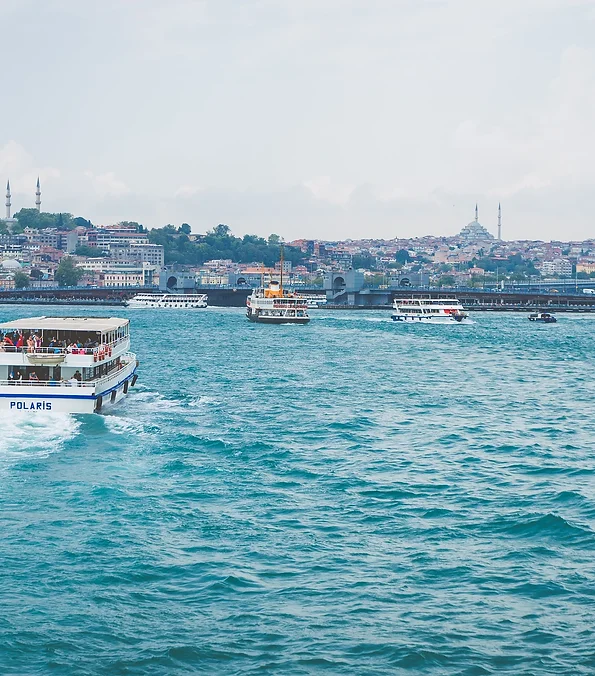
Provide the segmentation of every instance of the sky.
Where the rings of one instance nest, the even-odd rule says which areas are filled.
[[[238,235],[278,233],[287,240],[301,237],[333,240],[455,234],[472,219],[477,201],[480,222],[495,235],[498,203],[502,203],[503,239],[582,239],[595,236],[595,0],[125,0],[82,1],[78,0],[0,0],[0,55],[3,65],[4,96],[0,105],[0,181],[11,180],[13,211],[34,206],[36,178],[41,177],[43,210],[84,216],[98,225],[133,219],[151,227],[187,222],[198,234],[224,222]]]

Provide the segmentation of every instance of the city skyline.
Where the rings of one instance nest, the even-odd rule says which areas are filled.
[[[12,104],[3,108],[0,138],[0,175],[11,179],[13,210],[30,205],[30,188],[39,176],[44,187],[44,210],[72,212],[100,223],[137,219],[149,227],[189,222],[197,233],[223,221],[239,234],[277,232],[288,240],[298,237],[341,239],[369,236],[382,238],[455,234],[469,221],[469,205],[481,204],[483,225],[496,237],[498,201],[505,205],[504,238],[513,239],[586,239],[592,235],[595,134],[590,123],[595,109],[595,53],[590,40],[595,20],[593,0],[470,3],[306,0],[298,5],[287,0],[203,2],[151,0],[123,4],[112,0],[92,6],[68,0],[51,0],[40,7],[25,0],[1,4],[0,19],[7,28],[0,47],[7,63],[6,86]]]

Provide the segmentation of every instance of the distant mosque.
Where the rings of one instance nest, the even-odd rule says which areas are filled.
[[[8,223],[16,223],[17,219],[11,217],[11,194],[10,183],[8,179],[6,189],[6,200],[5,204],[6,208],[6,215],[3,220]],[[35,196],[36,196],[35,202],[35,206],[38,212],[41,212],[41,197],[40,180],[38,176],[37,180]]]
[[[476,203],[475,208],[475,216],[474,220],[464,227],[459,234],[464,243],[469,244],[494,240],[494,236],[483,226],[478,222],[478,206]],[[497,240],[501,242],[501,207],[499,202],[498,209],[498,233]]]

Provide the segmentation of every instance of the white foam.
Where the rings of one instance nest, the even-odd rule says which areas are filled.
[[[11,413],[8,419],[3,420],[0,441],[0,464],[11,463],[32,458],[43,458],[59,450],[70,440],[76,436],[81,425],[81,421],[68,414],[59,414],[47,412],[36,412],[35,418],[24,412]]]

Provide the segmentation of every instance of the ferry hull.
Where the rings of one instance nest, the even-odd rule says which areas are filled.
[[[200,309],[205,308],[209,305],[205,302],[195,303],[190,303],[177,305],[158,303],[147,303],[128,301],[125,305],[131,309],[149,308],[150,309]]]
[[[33,416],[39,413],[50,412],[76,414],[90,414],[96,412],[102,412],[118,403],[126,396],[136,379],[136,364],[126,370],[119,377],[105,383],[96,394],[92,388],[88,388],[73,386],[31,386],[27,384],[0,386],[0,411],[11,413],[21,413]]]
[[[468,318],[464,317],[457,319],[451,315],[445,316],[423,316],[402,315],[394,314],[391,319],[396,322],[413,323],[440,324],[463,324],[468,323]]]
[[[310,321],[309,317],[300,318],[286,317],[255,316],[254,314],[247,314],[248,319],[252,322],[256,323],[271,324],[306,324]]]

